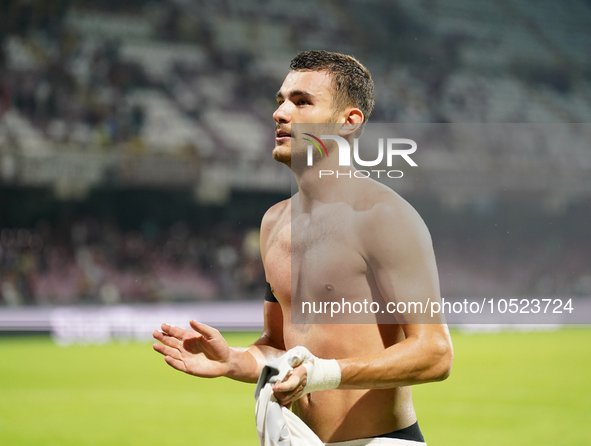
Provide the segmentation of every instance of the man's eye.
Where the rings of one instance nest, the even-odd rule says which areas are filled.
[[[308,105],[309,103],[308,101],[304,100],[300,100],[299,102],[298,100],[298,105]]]

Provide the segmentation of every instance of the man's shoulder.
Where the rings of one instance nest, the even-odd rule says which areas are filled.
[[[291,199],[286,199],[274,205],[267,210],[262,219],[260,231],[260,238],[261,248],[263,255],[266,250],[267,242],[272,239],[271,235],[278,224],[280,222],[290,217]]]
[[[372,245],[381,246],[381,241],[401,241],[405,239],[418,237],[430,239],[427,226],[417,211],[407,200],[391,189],[378,183],[370,188],[371,192],[359,201],[358,216],[357,222],[363,239]]]
[[[290,212],[291,204],[291,198],[279,202],[269,208],[265,213],[262,220],[261,225],[261,230],[269,229],[273,227],[286,213]]]
[[[378,218],[390,218],[400,216],[414,216],[418,214],[412,205],[396,192],[383,184],[370,180],[356,198],[354,205],[355,210],[360,211],[367,218],[373,219]]]

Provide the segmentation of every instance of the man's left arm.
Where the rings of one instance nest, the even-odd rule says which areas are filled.
[[[397,203],[378,204],[372,211],[371,219],[366,220],[362,238],[363,254],[372,271],[381,295],[387,303],[391,302],[401,309],[406,308],[407,312],[395,314],[405,335],[405,339],[377,354],[338,360],[341,371],[340,389],[364,388],[389,388],[442,380],[449,376],[453,358],[453,350],[450,335],[443,317],[438,313],[431,315],[432,303],[440,303],[439,279],[430,234],[423,220],[409,204],[401,200]]]

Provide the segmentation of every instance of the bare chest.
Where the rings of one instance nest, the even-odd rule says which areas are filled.
[[[331,299],[338,296],[351,294],[365,282],[367,266],[360,252],[353,216],[349,213],[338,209],[326,209],[325,211],[297,216],[291,216],[278,224],[272,236],[265,262],[267,277],[278,300],[284,304],[289,304],[295,296],[300,299],[310,296],[317,300]]]

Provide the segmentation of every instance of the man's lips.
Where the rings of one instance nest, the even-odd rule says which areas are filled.
[[[276,131],[276,141],[285,141],[290,139],[291,138],[291,134],[289,132],[283,131]]]

